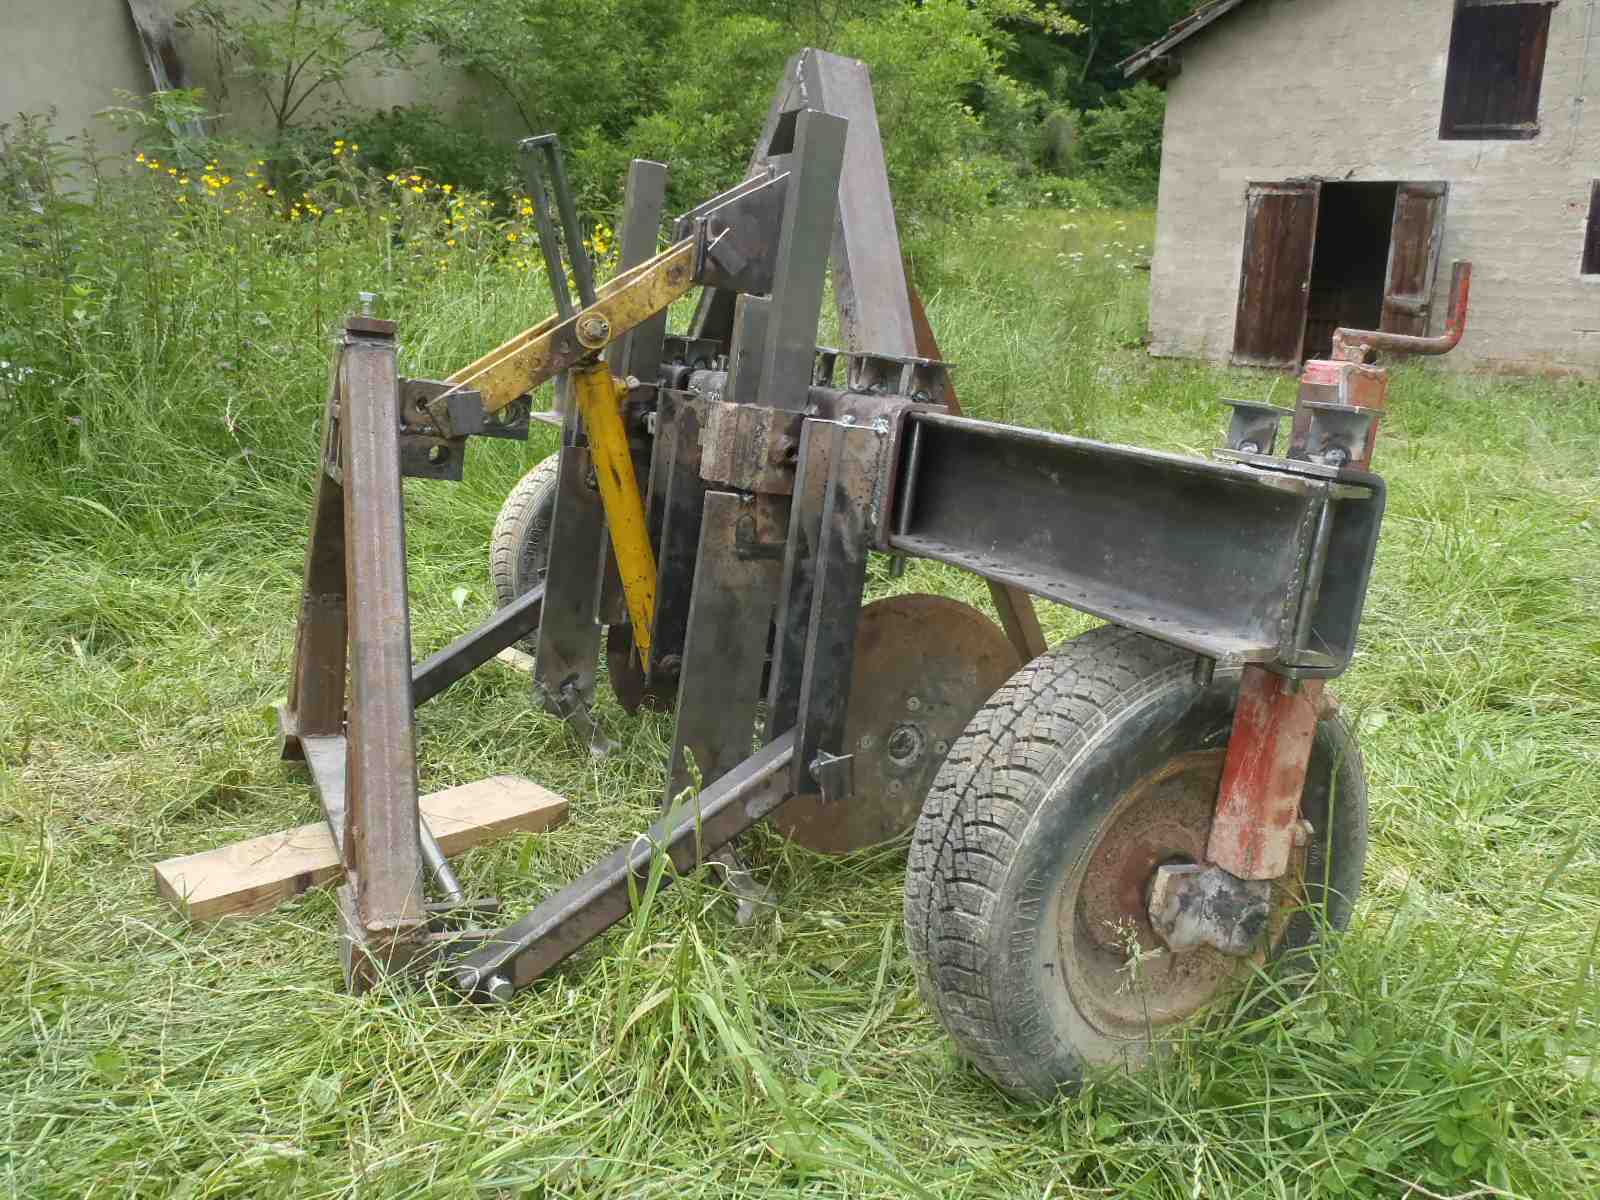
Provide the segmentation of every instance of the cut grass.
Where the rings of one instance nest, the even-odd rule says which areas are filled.
[[[1113,1076],[1049,1107],[1013,1104],[960,1062],[920,1002],[899,935],[901,855],[891,848],[839,862],[810,856],[759,830],[751,853],[782,899],[773,920],[740,929],[709,881],[680,883],[505,1009],[466,1008],[430,985],[354,998],[339,993],[331,897],[314,892],[260,920],[189,929],[154,897],[152,862],[315,818],[308,788],[276,762],[266,708],[285,688],[324,369],[319,338],[292,337],[225,370],[197,324],[151,367],[108,356],[83,363],[101,414],[93,460],[48,466],[15,441],[0,451],[0,988],[0,1187],[20,1195],[1140,1197],[1484,1194],[1599,1195],[1596,938],[1600,933],[1600,494],[1600,393],[1595,386],[1474,379],[1407,367],[1397,371],[1378,461],[1393,489],[1358,661],[1336,687],[1361,733],[1373,792],[1372,856],[1355,924],[1292,990],[1267,979],[1183,1037],[1166,1066],[1136,1078]],[[1114,440],[1202,453],[1217,441],[1220,395],[1290,397],[1287,380],[1149,360],[1140,352],[1148,214],[999,215],[920,265],[930,312],[970,413]],[[491,666],[422,710],[419,762],[427,789],[505,771],[527,774],[572,799],[569,826],[471,851],[460,873],[515,911],[536,901],[652,818],[670,724],[600,703],[618,752],[597,762],[529,701],[525,678]],[[463,485],[407,485],[414,635],[421,654],[487,611],[487,532],[511,481],[554,447],[542,430],[528,446],[474,445]],[[542,312],[538,291],[488,271],[396,298],[408,372],[441,374]],[[924,563],[893,582],[876,562],[872,590],[938,590],[987,604],[976,580]],[[227,413],[252,454],[224,456],[206,425]],[[1085,619],[1053,607],[1043,615],[1052,641],[1087,627]],[[262,316],[289,329],[295,296],[286,288]]]

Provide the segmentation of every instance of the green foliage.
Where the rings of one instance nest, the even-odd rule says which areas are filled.
[[[1165,92],[1143,81],[1135,87],[1118,93],[1102,108],[1084,113],[1077,160],[1122,204],[1135,205],[1153,204],[1159,183],[1166,96]]]
[[[1197,7],[1201,0],[1036,0],[1036,9],[1068,18],[1069,26],[1025,22],[1013,22],[1016,36],[1007,60],[1007,71],[1048,93],[1056,101],[1081,111],[1099,107],[1130,83],[1116,67],[1122,59],[1161,36],[1175,20]]]
[[[262,97],[273,117],[275,136],[282,136],[316,106],[312,103],[342,84],[359,62],[371,70],[403,63],[409,40],[403,28],[381,26],[379,0],[197,0],[179,13],[179,24],[208,35],[224,73],[246,79]]]
[[[431,105],[415,104],[361,115],[341,128],[318,130],[317,147],[328,144],[339,133],[360,147],[361,162],[378,174],[421,169],[435,179],[445,180],[472,191],[500,193],[518,185],[515,149],[505,141],[452,123]]]

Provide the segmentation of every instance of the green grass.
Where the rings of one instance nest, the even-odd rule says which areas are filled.
[[[0,397],[0,834],[0,1188],[19,1196],[598,1196],[1279,1197],[1329,1195],[1600,1195],[1597,952],[1600,929],[1600,659],[1600,389],[1399,370],[1378,457],[1393,492],[1358,661],[1337,688],[1361,733],[1373,791],[1372,858],[1356,920],[1297,992],[1265,980],[1185,1036],[1167,1065],[1043,1107],[1011,1103],[961,1062],[919,1000],[899,934],[901,854],[820,860],[758,830],[751,853],[782,899],[772,921],[740,929],[710,882],[680,884],[505,1009],[465,1008],[430,986],[353,998],[340,993],[331,898],[317,891],[259,920],[191,929],[153,895],[153,862],[314,819],[309,789],[276,761],[266,708],[285,688],[327,346],[305,309],[311,271],[326,311],[373,279],[402,325],[403,371],[439,375],[544,312],[539,286],[486,262],[427,281],[394,268],[390,238],[350,239],[332,263],[244,261],[251,306],[223,305],[220,234],[149,286],[160,344],[108,309],[84,319],[10,306],[12,345],[62,330],[53,378]],[[1149,360],[1141,351],[1149,214],[1006,214],[953,238],[918,270],[969,412],[1114,440],[1203,453],[1218,440],[1221,395],[1288,396],[1285,380]],[[652,817],[669,726],[600,706],[618,753],[598,763],[530,702],[525,678],[491,666],[422,710],[419,763],[429,790],[497,772],[523,773],[571,797],[570,824],[470,852],[462,876],[515,911],[538,900]],[[539,432],[528,445],[475,445],[463,485],[407,485],[414,637],[422,653],[487,611],[486,540],[501,496],[553,443]],[[971,579],[923,564],[892,584],[876,563],[873,589],[940,590],[984,602]],[[1052,608],[1046,626],[1058,638],[1087,622]],[[126,296],[131,272],[103,287]]]

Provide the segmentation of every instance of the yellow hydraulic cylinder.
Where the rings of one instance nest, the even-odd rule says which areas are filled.
[[[573,368],[570,377],[574,395],[587,432],[595,472],[642,667],[648,670],[657,575],[644,507],[620,410],[625,391],[603,362],[592,361]]]

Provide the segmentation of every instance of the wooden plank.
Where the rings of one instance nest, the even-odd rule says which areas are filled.
[[[325,820],[157,863],[154,870],[158,894],[194,921],[259,915],[311,888],[338,882],[343,874],[338,853]],[[420,800],[421,811],[447,857],[454,856],[483,843],[514,832],[543,832],[565,822],[568,801],[520,776],[501,775],[431,793]]]

